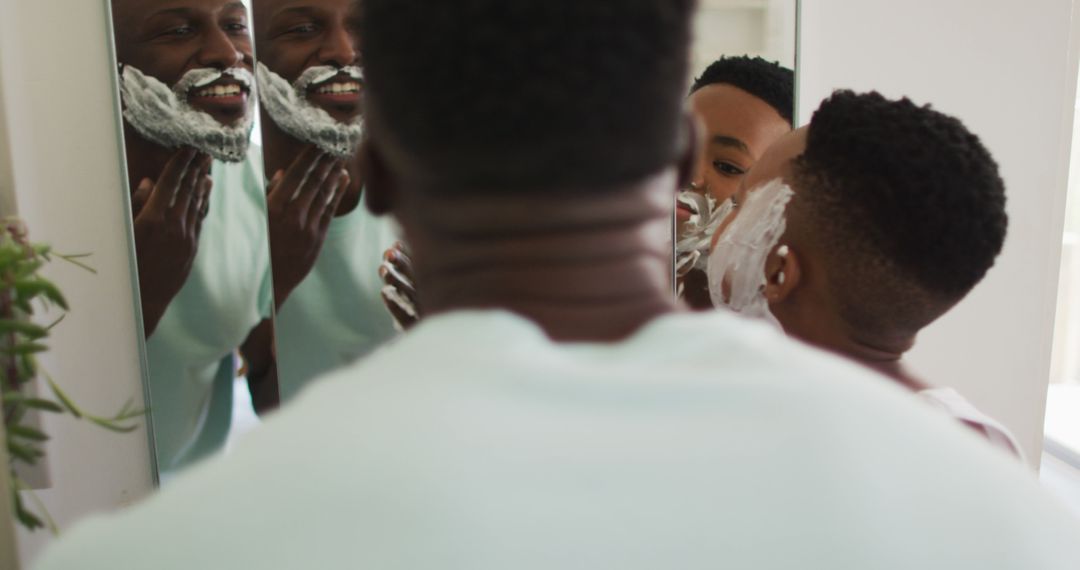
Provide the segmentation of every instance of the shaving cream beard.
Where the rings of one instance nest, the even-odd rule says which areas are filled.
[[[187,102],[188,93],[192,89],[209,85],[224,76],[230,76],[250,90],[255,82],[251,72],[243,68],[232,68],[225,70],[206,68],[188,71],[173,88],[129,65],[124,65],[119,86],[124,107],[123,115],[126,121],[146,139],[166,148],[189,146],[206,153],[215,159],[228,162],[239,162],[245,159],[250,142],[250,135],[254,120],[253,101],[249,98],[244,116],[234,125],[224,125],[208,113],[194,108]]]
[[[792,188],[777,179],[748,192],[744,203],[739,205],[737,214],[714,245],[707,264],[707,272],[711,297],[715,306],[725,306],[743,315],[766,319],[779,327],[778,322],[772,315],[764,294],[766,284],[765,267],[768,256],[779,241],[786,228],[785,210],[793,194]]]
[[[309,86],[327,81],[343,72],[359,82],[363,76],[359,68],[352,66],[341,68],[326,66],[317,66],[309,68],[292,84],[259,62],[257,72],[260,100],[271,119],[284,131],[298,140],[309,143],[338,158],[348,158],[354,155],[363,135],[363,119],[360,115],[348,122],[342,122],[335,119],[325,110],[307,100]]]

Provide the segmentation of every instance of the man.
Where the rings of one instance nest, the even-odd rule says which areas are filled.
[[[757,57],[739,56],[721,58],[710,65],[692,85],[689,102],[695,114],[704,123],[705,139],[696,176],[688,192],[681,194],[676,211],[678,222],[677,254],[680,261],[680,296],[694,309],[712,309],[704,270],[711,238],[723,214],[725,202],[734,195],[743,179],[769,146],[792,129],[794,110],[794,71]]]
[[[390,315],[382,304],[378,271],[382,253],[397,240],[390,218],[376,218],[360,205],[364,179],[357,150],[363,132],[362,109],[362,78],[357,23],[359,3],[354,0],[254,0],[255,42],[259,57],[258,72],[263,109],[263,137],[266,174],[273,179],[288,178],[288,172],[307,170],[314,155],[346,172],[339,193],[314,199],[312,212],[272,218],[270,231],[278,311],[275,319],[278,384],[285,401],[316,376],[356,360],[396,334]],[[285,210],[296,204],[288,186],[271,189],[270,210]],[[314,220],[316,231],[310,231],[306,219]]]
[[[149,395],[159,469],[166,474],[221,448],[229,428],[234,372],[233,355],[260,321],[270,314],[270,287],[263,180],[258,152],[248,148],[253,114],[252,46],[247,29],[247,13],[243,3],[224,0],[169,0],[164,2],[112,1],[124,113],[124,132],[133,209],[139,280],[150,377]]]
[[[736,200],[741,204],[735,219],[718,235],[709,266],[715,302],[777,321],[788,334],[867,365],[945,408],[1006,450],[1019,455],[1020,449],[1004,426],[981,414],[952,389],[932,389],[902,366],[902,356],[914,346],[917,334],[965,297],[991,268],[1004,243],[1007,226],[1004,185],[995,162],[981,142],[956,119],[906,100],[890,101],[876,93],[862,94],[840,91],[823,103],[808,126],[778,141],[745,179]],[[775,231],[754,232],[753,227],[764,228],[769,215]]]
[[[375,211],[395,213],[409,241],[426,318],[405,336],[356,365],[324,378],[242,442],[235,454],[194,471],[134,511],[74,530],[40,567],[268,568],[1075,568],[1080,559],[1076,522],[1050,501],[1029,474],[885,383],[867,381],[869,372],[726,313],[678,314],[670,294],[670,257],[666,249],[675,190],[688,182],[697,156],[683,103],[693,2],[689,0],[458,0],[365,0],[361,34],[366,76],[366,201]]]

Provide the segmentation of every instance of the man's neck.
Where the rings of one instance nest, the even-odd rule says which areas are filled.
[[[147,140],[125,121],[124,128],[125,149],[129,187],[129,191],[134,193],[142,180],[147,178],[156,182],[170,159],[179,149],[169,149]]]
[[[299,140],[284,131],[263,111],[261,115],[261,123],[263,147],[264,171],[267,181],[271,180],[275,173],[279,170],[285,171],[289,168],[295,158],[301,155],[305,148],[310,144]],[[346,168],[349,173],[351,182],[346,195],[342,200],[335,215],[340,217],[351,212],[359,205],[364,182],[359,157],[346,161]]]
[[[405,206],[403,222],[415,266],[420,304],[426,315],[468,308],[509,310],[538,323],[554,340],[607,342],[625,339],[654,318],[677,309],[671,286],[671,221],[676,174],[670,171],[629,188],[607,192],[543,192],[523,195],[519,193],[415,198]]]

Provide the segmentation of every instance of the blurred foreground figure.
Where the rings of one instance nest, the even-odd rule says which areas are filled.
[[[1049,500],[1029,473],[889,383],[867,380],[872,372],[789,340],[776,330],[723,312],[678,314],[670,292],[670,222],[675,190],[688,184],[697,154],[684,105],[692,0],[472,0],[466,1],[364,0],[361,33],[367,88],[366,202],[375,212],[393,212],[405,230],[425,318],[405,336],[364,360],[316,382],[226,457],[206,463],[132,511],[77,528],[46,560],[42,568],[419,568],[426,569],[675,568],[1076,568],[1080,561],[1079,526]]]

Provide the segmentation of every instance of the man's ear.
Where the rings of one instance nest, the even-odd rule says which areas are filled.
[[[376,215],[388,215],[394,212],[397,196],[397,185],[381,154],[370,140],[365,140],[361,146],[359,151],[365,179],[365,185],[363,193],[367,208]]]
[[[684,126],[682,135],[684,139],[682,146],[683,151],[678,160],[678,189],[688,189],[695,178],[704,139],[704,128],[699,118],[689,109],[683,109],[683,120]]]
[[[797,289],[801,281],[801,263],[800,258],[796,251],[786,244],[782,244],[775,247],[766,260],[765,269],[766,282],[764,293],[767,301],[770,305],[782,302],[789,298],[792,292]]]

